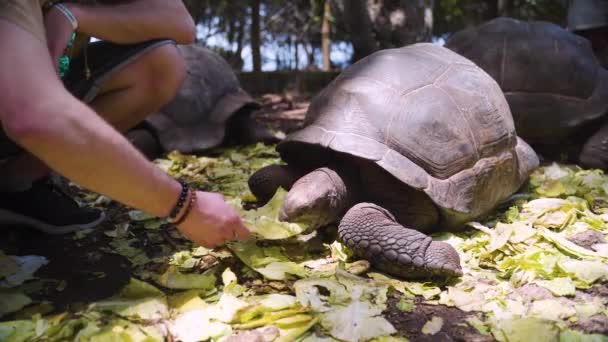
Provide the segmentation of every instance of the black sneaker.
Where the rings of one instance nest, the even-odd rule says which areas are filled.
[[[76,231],[94,228],[105,219],[105,214],[101,211],[96,209],[80,207],[76,202],[49,179],[45,179],[34,183],[30,189],[22,192],[0,192],[0,224],[12,224],[25,225],[49,234],[57,235],[71,233]]]

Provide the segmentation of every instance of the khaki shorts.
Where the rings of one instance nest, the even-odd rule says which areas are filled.
[[[45,43],[45,32],[42,11],[42,4],[48,0],[0,0],[0,18],[9,21],[30,32],[37,38]]]

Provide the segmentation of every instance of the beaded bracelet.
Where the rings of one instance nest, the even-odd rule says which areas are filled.
[[[189,188],[187,184],[183,181],[179,181],[182,187],[181,190],[178,200],[171,212],[168,218],[172,221],[175,220],[182,208],[187,198],[187,196],[189,192]]]
[[[177,221],[173,223],[177,226],[184,222],[190,212],[196,201],[197,200],[196,191],[190,191],[191,195],[189,203],[184,213],[180,218],[178,221]]]

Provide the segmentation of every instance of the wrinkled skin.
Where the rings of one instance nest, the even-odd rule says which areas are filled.
[[[335,167],[325,167],[316,169],[300,178],[293,186],[286,197],[280,212],[279,217],[282,221],[302,222],[310,225],[315,228],[321,227],[338,221],[352,205],[354,205],[358,196],[359,188],[359,184],[353,175],[346,172]]]
[[[407,213],[398,221],[392,213],[380,205],[366,202],[373,199],[382,199],[362,189],[360,179],[372,184],[381,189],[394,189],[398,182],[390,178],[387,173],[371,172],[360,173],[356,164],[342,163],[316,169],[306,174],[287,187],[283,179],[293,179],[301,172],[284,167],[270,166],[255,173],[250,180],[250,190],[259,198],[275,192],[279,187],[290,188],[280,212],[280,220],[305,223],[315,228],[339,222],[338,234],[340,239],[359,256],[368,260],[378,269],[403,278],[414,279],[436,276],[458,276],[462,275],[459,255],[454,248],[444,242],[435,242],[421,231],[430,231],[429,227],[438,223],[438,216],[435,208],[433,213],[427,205],[419,205],[429,199],[421,193],[413,191],[401,193],[402,197],[411,196],[396,202],[386,203],[396,212]],[[421,229],[410,224],[424,222]],[[421,219],[412,210],[420,210]],[[374,176],[373,181],[365,177],[359,175]],[[365,170],[371,167],[378,167],[366,165]]]

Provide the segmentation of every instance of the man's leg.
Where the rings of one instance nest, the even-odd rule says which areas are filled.
[[[93,109],[121,132],[125,132],[142,121],[149,115],[157,111],[174,97],[179,89],[186,75],[185,62],[174,44],[165,44],[145,53],[119,71],[102,84],[99,94],[90,104]]]

